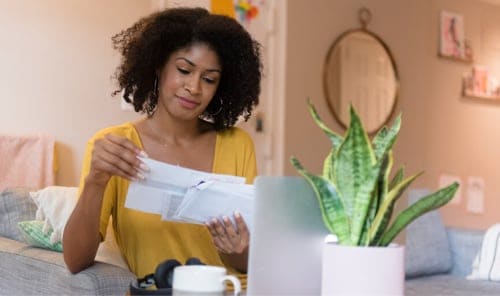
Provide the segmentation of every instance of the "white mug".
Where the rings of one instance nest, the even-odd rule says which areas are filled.
[[[172,287],[174,296],[189,295],[224,295],[225,288],[224,281],[231,281],[234,287],[234,294],[235,296],[239,294],[241,290],[241,284],[237,277],[227,274],[225,267],[201,265],[183,265],[175,268],[173,275],[173,282]]]

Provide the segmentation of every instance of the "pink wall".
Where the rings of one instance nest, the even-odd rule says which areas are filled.
[[[339,126],[330,114],[323,95],[322,80],[323,62],[328,48],[338,35],[346,30],[359,27],[356,10],[365,5],[372,11],[373,18],[368,28],[383,38],[394,55],[400,76],[400,94],[396,113],[403,112],[403,126],[395,150],[395,168],[405,164],[407,174],[426,171],[411,188],[426,187],[434,190],[438,188],[438,178],[443,173],[455,175],[462,179],[462,201],[457,205],[447,205],[442,211],[445,224],[473,228],[485,228],[498,221],[500,214],[500,184],[497,180],[500,173],[495,164],[500,164],[500,154],[496,148],[500,146],[500,105],[461,97],[461,78],[463,72],[470,70],[471,64],[437,58],[438,43],[439,11],[444,9],[463,14],[465,22],[465,36],[470,39],[477,58],[476,62],[489,65],[500,79],[499,56],[500,40],[496,39],[496,55],[489,50],[486,56],[483,38],[487,21],[487,29],[500,35],[500,8],[479,1],[461,0],[428,0],[424,1],[402,0],[378,0],[374,1],[330,0],[288,0],[288,21],[286,76],[285,158],[295,155],[312,171],[320,172],[323,160],[329,149],[329,142],[314,124],[306,110],[305,98],[311,96],[323,118],[334,130],[341,131]],[[485,180],[485,212],[481,214],[470,214],[465,208],[468,176],[479,176]],[[288,161],[284,172],[289,175],[296,174]]]
[[[462,179],[462,191],[460,204],[448,205],[443,211],[445,222],[451,225],[475,228],[484,228],[499,221],[500,213],[500,182],[498,182],[500,171],[498,164],[500,164],[500,101],[492,102],[461,97],[461,73],[470,71],[472,65],[443,59],[434,58],[429,73],[433,82],[429,90],[432,95],[429,99],[427,114],[429,125],[426,135],[426,151],[429,151],[425,160],[428,174],[432,176],[429,186],[437,186],[438,176],[443,173],[455,175]],[[475,1],[447,1],[433,1],[430,13],[433,20],[438,20],[440,11],[447,10],[461,14],[464,18],[465,36],[470,40],[474,53],[475,64],[488,66],[493,75],[500,79],[500,7]],[[484,213],[471,213],[467,211],[468,191],[471,189],[467,182],[469,177],[481,177],[484,181]],[[432,26],[431,36],[438,36],[438,26]],[[431,44],[435,45],[435,40],[431,40]]]
[[[500,41],[490,40],[486,43],[483,36],[500,36],[500,8],[477,0],[289,0],[285,6],[287,22],[284,104],[285,123],[284,152],[276,158],[285,158],[285,175],[296,175],[295,171],[289,164],[288,158],[294,154],[312,171],[319,171],[329,148],[329,142],[314,124],[306,110],[305,97],[312,98],[326,122],[336,130],[341,131],[329,113],[322,91],[322,68],[327,49],[336,37],[344,31],[358,26],[357,11],[362,5],[371,8],[373,18],[368,28],[383,38],[391,49],[398,66],[401,87],[397,110],[404,113],[403,127],[395,149],[396,167],[405,164],[407,174],[426,171],[413,186],[436,189],[439,175],[443,173],[456,175],[462,179],[462,201],[457,205],[448,205],[442,211],[447,224],[475,228],[484,228],[498,221],[500,210],[498,173],[500,138],[500,104],[468,99],[460,96],[462,73],[470,69],[470,64],[437,58],[439,10],[444,9],[460,13],[464,16],[466,37],[470,39],[478,62],[490,66],[493,73],[500,78]],[[73,186],[77,184],[85,142],[94,132],[103,127],[136,118],[135,113],[119,111],[119,100],[110,96],[113,86],[111,78],[119,57],[111,47],[110,37],[136,20],[161,5],[165,5],[165,1],[111,1],[19,0],[15,1],[0,1],[0,92],[0,133],[29,133],[44,132],[56,136],[60,167],[57,184]],[[466,181],[469,176],[479,176],[485,180],[485,214],[471,214],[466,211],[467,191]]]
[[[88,138],[100,128],[135,118],[134,113],[120,111],[118,99],[110,97],[113,87],[111,79],[119,57],[111,46],[111,36],[152,10],[150,1],[93,0],[77,1],[55,0],[18,0],[14,1],[0,1],[0,94],[0,133],[20,134],[45,133],[55,136],[57,153],[59,160],[59,171],[56,184],[72,186],[77,185],[83,152]]]

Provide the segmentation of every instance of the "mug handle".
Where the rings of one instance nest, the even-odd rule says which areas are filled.
[[[236,276],[230,275],[226,275],[221,278],[221,282],[224,282],[228,280],[233,284],[234,288],[234,294],[232,295],[237,296],[241,291],[241,285],[239,280]]]

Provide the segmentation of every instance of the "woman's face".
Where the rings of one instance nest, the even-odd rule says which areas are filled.
[[[206,108],[212,99],[218,87],[222,71],[217,54],[205,44],[194,44],[190,46],[173,52],[164,66],[159,77],[159,91],[158,108],[163,109],[168,113],[174,117],[186,120],[197,118]]]

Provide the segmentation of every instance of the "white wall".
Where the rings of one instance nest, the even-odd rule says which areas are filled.
[[[92,0],[79,1],[75,0],[0,0],[0,133],[17,134],[45,133],[55,136],[60,168],[57,179],[59,185],[77,185],[81,163],[86,141],[98,129],[135,118],[135,113],[120,111],[119,99],[110,97],[114,86],[111,78],[119,60],[118,52],[112,49],[111,36],[130,25],[140,17],[152,11],[152,1]]]

